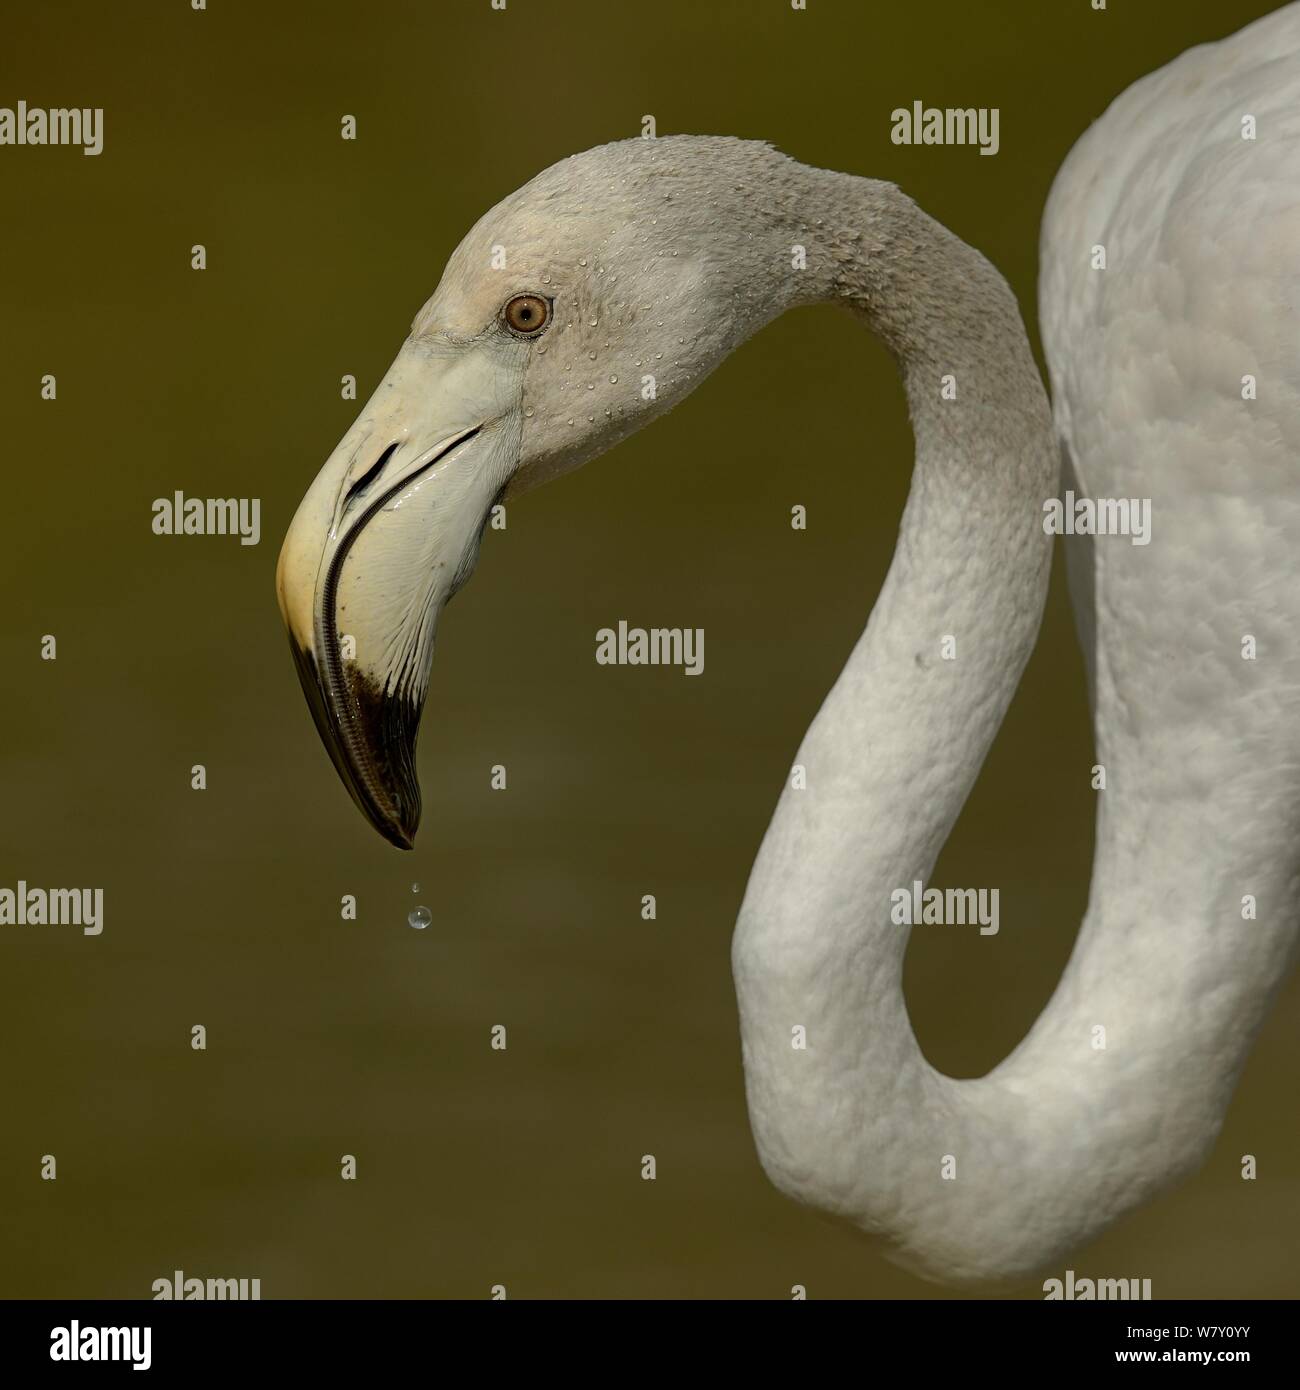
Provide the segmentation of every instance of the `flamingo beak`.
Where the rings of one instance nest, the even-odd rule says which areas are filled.
[[[422,810],[415,752],[441,610],[475,569],[482,529],[519,460],[522,365],[520,344],[490,337],[465,346],[412,338],[403,347],[388,374],[306,493],[283,542],[277,569],[277,593],[302,685],[323,742],[354,801],[379,834],[398,848],[411,849]]]

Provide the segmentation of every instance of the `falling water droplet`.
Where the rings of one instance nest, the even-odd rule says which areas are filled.
[[[417,894],[420,890],[420,885],[417,883],[413,883],[411,890],[413,894]]]
[[[432,916],[431,910],[424,906],[419,906],[411,910],[408,916],[408,923],[412,928],[425,929],[431,924]]]

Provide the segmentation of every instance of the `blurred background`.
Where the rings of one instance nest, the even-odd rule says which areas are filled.
[[[864,1240],[788,1203],[762,1177],[747,1123],[727,947],[750,865],[799,739],[861,630],[887,566],[910,473],[912,443],[901,388],[886,354],[844,314],[804,309],[766,329],[673,413],[599,462],[511,505],[507,532],[488,532],[477,576],[444,616],[420,751],[426,810],[418,850],[403,857],[364,825],[320,747],[293,670],[272,588],[278,545],[303,491],[384,372],[463,232],[498,199],[565,154],[657,129],[766,138],[803,162],[894,180],[1007,274],[1035,335],[1038,220],[1054,173],[1078,135],[1138,75],[1275,7],[1266,0],[1031,2],[832,3],[558,0],[257,4],[107,6],[87,1],[12,10],[0,59],[0,105],[105,107],[105,152],[0,147],[0,387],[7,437],[0,633],[0,885],[103,886],[106,930],[0,928],[0,1295],[145,1297],[168,1274],[260,1277],[264,1297],[509,1296],[790,1297],[950,1297],[887,1264]],[[1051,994],[1085,907],[1094,811],[1082,666],[1058,564],[1043,639],[935,881],[1001,887],[1001,933],[917,932],[906,964],[908,1005],[930,1061],[955,1076],[982,1075],[1014,1046]],[[1294,1101],[1300,1076],[1294,981],[1265,1027],[1208,1166],[1073,1259],[1080,1275],[1150,1277],[1156,1297],[1293,1296],[1300,1208]],[[594,631],[618,621],[706,629],[706,674],[595,665]],[[154,536],[150,504],[175,492],[262,498],[262,542]],[[891,145],[889,111],[914,102],[1001,108],[1001,151]],[[808,533],[789,529],[792,503],[808,506]],[[406,925],[413,904],[431,908],[428,931]],[[509,791],[489,789],[494,763],[508,766]],[[358,1181],[340,1181],[342,1154],[357,1155]],[[39,1180],[44,1153],[58,1156],[58,1181]],[[1245,1152],[1259,1157],[1258,1181],[1239,1179]],[[640,920],[642,894],[658,896],[658,920]],[[357,895],[358,921],[340,919],[341,895]],[[358,403],[339,398],[344,373],[357,376]],[[57,375],[57,401],[39,399],[42,374]],[[657,1155],[658,1180],[640,1180],[643,1153]],[[57,636],[58,660],[40,660],[41,635]]]

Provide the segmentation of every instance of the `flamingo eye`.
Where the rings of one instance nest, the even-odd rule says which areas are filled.
[[[548,324],[550,313],[550,305],[544,298],[531,294],[521,294],[508,301],[502,314],[508,327],[517,334],[528,337],[536,336]]]

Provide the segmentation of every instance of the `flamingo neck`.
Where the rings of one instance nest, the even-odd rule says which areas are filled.
[[[1071,960],[1053,997],[1020,1046],[985,1078],[956,1081],[926,1063],[908,1020],[900,979],[909,930],[891,920],[892,894],[928,877],[995,735],[1035,639],[1049,574],[1041,502],[1056,491],[1057,451],[1047,404],[1011,294],[993,267],[890,187],[830,174],[816,185],[834,196],[826,221],[841,245],[821,295],[848,302],[895,351],[906,385],[917,447],[913,481],[891,567],[867,626],[797,753],[803,789],[787,783],[752,872],[732,944],[748,1096],[760,1158],[776,1186],[885,1240],[888,1255],[922,1275],[953,1283],[1006,1283],[1057,1260],[1203,1160],[1219,1130],[1241,1066],[1296,948],[1296,803],[1291,762],[1269,755],[1289,738],[1294,716],[1287,700],[1244,699],[1241,672],[1221,680],[1229,705],[1196,698],[1151,656],[1160,632],[1184,630],[1185,551],[1099,550],[1096,562],[1096,754],[1112,780],[1100,803],[1092,896]],[[1151,470],[1152,509],[1187,533],[1204,522],[1178,484]],[[1220,617],[1196,679],[1221,666],[1249,619],[1240,602]],[[1132,638],[1140,594],[1148,640]],[[1245,896],[1259,903],[1259,921],[1242,922]],[[956,398],[944,400],[942,377],[954,378]]]
[[[901,981],[909,929],[891,921],[892,894],[928,877],[994,738],[1036,638],[1049,577],[1050,541],[1042,527],[1042,501],[1056,491],[1057,455],[1048,404],[1012,293],[992,265],[888,185],[830,174],[815,181],[831,200],[824,222],[842,249],[817,296],[847,304],[891,348],[902,370],[917,447],[913,478],[891,567],[864,632],[804,739],[753,869],[733,945],[749,1103],[761,1160],[778,1187],[891,1240],[901,1261],[949,1276],[974,1261],[933,1229],[953,1188],[971,1189],[971,1127],[960,1116],[949,1082],[924,1062],[907,1016]],[[960,1180],[942,1178],[945,1155],[954,1155]]]

